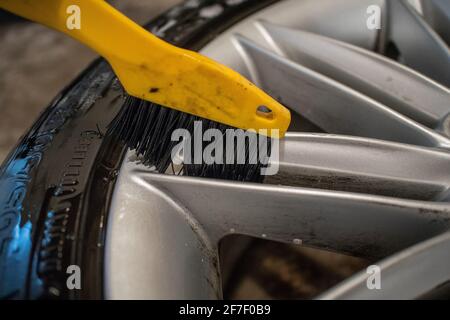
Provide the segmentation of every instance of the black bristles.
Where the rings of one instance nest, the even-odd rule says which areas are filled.
[[[108,128],[108,134],[115,135],[140,157],[145,165],[155,166],[158,172],[164,173],[169,167],[173,167],[171,156],[172,150],[180,141],[171,141],[172,133],[177,129],[185,129],[194,137],[194,125],[195,121],[201,121],[203,134],[208,129],[219,129],[225,139],[225,133],[227,129],[236,129],[231,127],[212,121],[178,111],[132,97],[127,96],[121,109]],[[238,150],[235,143],[233,151],[226,150],[224,141],[223,159],[225,163],[226,154],[231,152],[236,160],[238,151],[245,153],[244,164],[206,164],[202,159],[202,164],[183,164],[183,175],[240,181],[246,181],[259,182],[263,180],[261,169],[267,161],[268,156],[259,161],[250,161],[258,158],[258,149],[264,148],[265,155],[270,156],[270,139],[261,139],[263,145],[252,144],[252,149],[247,138],[244,150]],[[194,145],[192,141],[192,159],[194,159]],[[202,153],[205,148],[209,142],[203,142]]]

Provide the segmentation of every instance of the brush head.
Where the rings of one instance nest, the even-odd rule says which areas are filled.
[[[240,144],[236,142],[231,145],[225,141],[229,134],[239,129],[162,106],[130,96],[126,96],[123,106],[108,128],[108,134],[114,135],[120,139],[127,147],[136,152],[143,164],[155,167],[158,172],[165,173],[170,167],[174,173],[192,176],[222,179],[238,181],[261,182],[264,177],[261,173],[261,169],[267,165],[271,149],[271,139],[264,136],[260,136],[253,132],[247,132],[245,142]],[[212,142],[203,140],[199,143],[194,139],[199,135],[195,132],[199,127],[201,123],[202,133],[210,129],[216,129],[221,133],[223,140],[223,154],[215,159],[223,159],[210,164],[206,163],[203,157],[193,163],[183,163],[179,171],[175,172],[172,156],[174,148],[180,145],[180,140],[172,137],[173,132],[178,129],[183,129],[191,135],[190,147],[183,150],[185,154],[190,148],[191,155],[183,154],[184,159],[195,159],[195,153],[203,155],[204,150]],[[258,143],[250,143],[253,138],[257,139]]]

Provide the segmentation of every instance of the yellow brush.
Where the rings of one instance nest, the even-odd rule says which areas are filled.
[[[23,17],[48,26],[65,33],[95,50],[109,62],[125,89],[129,95],[187,113],[242,129],[268,129],[268,135],[277,138],[283,137],[290,123],[290,114],[288,110],[246,79],[230,69],[197,53],[175,47],[159,39],[129,19],[104,1],[92,0],[0,0],[0,7]],[[270,129],[279,129],[279,135],[273,134]],[[261,106],[265,107],[265,112],[259,112]]]

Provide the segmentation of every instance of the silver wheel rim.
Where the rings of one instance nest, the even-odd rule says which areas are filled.
[[[129,152],[123,163],[114,192],[108,224],[105,266],[105,294],[107,298],[184,299],[222,298],[217,245],[226,234],[237,233],[288,243],[301,244],[369,258],[387,258],[379,264],[383,275],[383,290],[369,290],[365,285],[366,273],[358,274],[321,297],[330,298],[417,298],[450,279],[450,244],[448,232],[450,222],[450,191],[449,89],[437,82],[446,83],[450,68],[448,47],[435,30],[446,30],[439,19],[429,20],[430,12],[449,13],[441,0],[425,2],[354,0],[286,0],[276,4],[244,20],[208,44],[201,52],[237,70],[327,133],[292,132],[281,142],[280,173],[265,180],[265,184],[240,183],[157,174],[136,162],[133,152]],[[386,28],[372,31],[365,26],[367,6],[374,4],[383,8]],[[402,65],[370,51],[385,50],[389,41],[394,41],[401,54]],[[419,44],[408,42],[405,31],[414,30],[424,41]],[[424,61],[422,44],[435,59]],[[308,126],[301,123],[294,130],[309,131]]]

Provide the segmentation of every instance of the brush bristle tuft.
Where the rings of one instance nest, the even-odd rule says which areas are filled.
[[[108,128],[108,133],[116,136],[125,143],[128,148],[135,151],[145,165],[154,166],[158,172],[165,173],[169,167],[173,167],[171,155],[173,149],[180,141],[172,141],[172,133],[177,129],[186,129],[192,136],[194,132],[194,124],[197,120],[202,122],[203,132],[211,128],[220,130],[223,136],[227,129],[236,129],[225,125],[175,110],[129,96],[127,96],[121,109]],[[262,182],[264,176],[261,175],[261,169],[267,161],[267,157],[261,161],[254,164],[249,161],[250,157],[255,157],[256,150],[250,150],[248,140],[245,144],[245,164],[207,164],[203,162],[199,164],[183,164],[181,173],[189,176],[204,177],[240,181]],[[263,139],[268,142],[265,146],[270,153],[270,139]],[[224,160],[226,152],[234,152],[235,156],[237,152],[236,145],[234,151],[224,150]],[[208,145],[203,142],[203,149]]]

